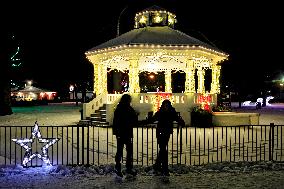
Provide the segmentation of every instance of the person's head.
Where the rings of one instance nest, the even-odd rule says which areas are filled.
[[[122,105],[130,105],[131,101],[131,96],[128,94],[123,94],[120,100],[119,104]]]
[[[171,109],[172,106],[170,100],[167,100],[167,99],[163,101],[161,106],[161,110],[164,111],[169,111],[167,110]]]

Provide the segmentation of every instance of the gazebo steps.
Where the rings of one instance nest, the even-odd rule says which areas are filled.
[[[103,106],[98,109],[100,110],[96,110],[94,114],[93,112],[90,116],[91,117],[86,117],[86,119],[82,120],[79,121],[79,124],[90,125],[100,127],[107,127],[109,126],[109,122],[106,121],[106,104],[103,105]]]
[[[100,117],[90,117],[90,120],[93,121],[101,121],[103,119]]]
[[[85,120],[80,120],[78,123],[78,125],[90,125],[91,121],[88,119],[83,119]]]
[[[96,124],[97,127],[109,127],[109,125],[110,127],[109,122],[106,122],[102,121]]]
[[[100,115],[100,113],[92,113],[90,117],[99,117]]]

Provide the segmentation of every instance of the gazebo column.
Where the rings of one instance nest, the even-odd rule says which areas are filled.
[[[94,91],[93,92],[97,95],[99,92],[99,77],[98,66],[99,68],[98,64],[94,64],[94,89],[93,87]]]
[[[94,67],[95,75],[95,92],[97,96],[100,94],[107,94],[107,66],[102,64],[95,64],[95,69]]]
[[[102,77],[101,87],[102,89],[102,94],[108,94],[107,87],[107,72],[108,74],[107,70],[107,66],[106,65],[102,65],[101,73]]]
[[[194,93],[196,92],[195,87],[195,76],[194,78],[195,73],[195,69],[193,65],[193,63],[187,63],[187,66],[185,70],[186,75],[185,84],[185,93]]]
[[[132,59],[130,60],[129,69],[129,93],[140,93],[139,78],[139,72],[138,63],[138,59]]]
[[[205,93],[205,89],[204,80],[205,70],[201,69],[203,68],[202,67],[198,68],[197,72],[198,80],[198,86],[197,93]]]
[[[209,91],[213,94],[219,94],[220,92],[220,85],[219,81],[221,66],[215,65],[213,66],[212,67],[212,76],[211,91]]]
[[[171,84],[172,81],[171,76],[171,70],[166,70],[165,73],[165,92],[170,93],[172,93],[172,89]]]

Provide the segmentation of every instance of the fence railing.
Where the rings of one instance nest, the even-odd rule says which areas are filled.
[[[283,144],[283,135],[282,131],[283,125],[271,125],[253,125],[218,127],[202,128],[190,127],[186,127],[179,129],[176,126],[168,144],[169,164],[176,164],[199,165],[214,162],[231,161],[229,162],[248,161],[284,161]],[[114,158],[116,151],[116,138],[112,134],[112,130],[110,127],[106,128],[80,125],[75,125],[71,126],[39,126],[42,138],[59,138],[57,142],[48,148],[48,155],[52,164],[94,164],[98,165],[103,164],[114,163]],[[21,164],[25,152],[24,148],[12,141],[12,139],[16,139],[31,138],[33,126],[0,126],[0,164]],[[156,138],[156,124],[149,124],[134,129],[133,154],[134,160],[134,164],[145,165],[150,165],[154,163],[158,150],[158,146]],[[34,153],[36,151],[41,152],[42,144],[36,140],[32,143],[28,144]],[[43,164],[41,159],[34,158],[27,166],[40,166]]]

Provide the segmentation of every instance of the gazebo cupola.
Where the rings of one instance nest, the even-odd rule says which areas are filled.
[[[141,12],[137,13],[135,16],[135,28],[140,28],[148,26],[167,26],[173,28],[174,28],[175,23],[177,22],[176,17],[177,16],[167,11],[166,10],[156,6],[153,6],[153,7],[146,9]]]

